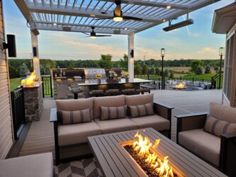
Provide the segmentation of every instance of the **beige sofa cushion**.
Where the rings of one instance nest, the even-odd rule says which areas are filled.
[[[148,116],[136,118],[132,118],[131,121],[133,121],[138,127],[139,128],[146,128],[150,127],[153,128],[158,131],[167,130],[171,129],[170,128],[170,122],[168,120],[161,117],[157,115],[150,115],[152,116]]]
[[[61,123],[65,125],[68,124],[74,124],[90,122],[92,121],[91,119],[90,112],[89,108],[86,109],[74,111],[61,111],[59,112],[61,121],[63,122]]]
[[[149,103],[153,103],[153,94],[147,94],[143,95],[138,95],[126,96],[126,102],[127,106],[139,105],[143,105]]]
[[[121,118],[125,118],[126,116],[126,106],[114,107],[103,107],[102,105],[101,110],[101,120],[108,120]]]
[[[92,119],[93,117],[93,98],[87,98],[85,99],[76,99],[60,100],[56,100],[56,104],[58,112],[59,111],[74,111],[81,110],[89,108],[90,110],[90,115]]]
[[[94,118],[100,118],[101,116],[101,106],[108,107],[116,107],[125,106],[125,97],[124,95],[120,95],[118,96],[114,96],[98,97],[94,98]]]
[[[97,123],[100,128],[103,134],[104,133],[110,133],[114,132],[125,131],[130,130],[138,128],[137,127],[134,122],[132,122],[129,118],[126,118],[122,119],[108,120],[102,121],[98,121],[97,119]]]
[[[146,103],[148,104],[139,105],[129,106],[130,114],[131,117],[140,117],[149,115],[153,115],[154,113],[153,108],[153,104],[151,103]]]
[[[204,128],[204,130],[208,132],[217,136],[221,136],[223,134],[235,134],[236,132],[236,123],[230,123],[226,121],[214,118],[215,117],[209,116],[208,115]]]
[[[59,139],[58,137],[59,145],[61,146],[72,145],[81,143],[85,143],[88,141],[88,137],[101,134],[101,131],[98,125],[93,121],[92,122],[86,123],[76,124],[66,125],[62,125],[58,127],[58,131]]]
[[[216,103],[210,103],[210,115],[218,119],[233,123],[236,123],[236,117],[235,119],[236,112],[236,108],[234,108],[229,106],[223,105]]]
[[[215,166],[219,166],[219,162],[220,146],[220,138],[206,132],[202,129],[193,129],[195,130],[184,131],[179,133],[179,144],[183,146],[192,152],[209,162],[215,165]]]
[[[41,153],[43,154],[38,154],[34,155],[24,156],[2,160],[0,160],[0,177],[53,177],[53,158],[52,153]]]

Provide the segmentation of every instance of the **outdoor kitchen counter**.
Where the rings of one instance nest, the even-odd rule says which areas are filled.
[[[114,82],[109,82],[105,79],[101,79],[101,82],[98,81],[98,79],[89,79],[85,80],[85,82],[77,84],[80,86],[90,86],[103,85],[118,84],[135,84],[148,83],[152,81],[148,80],[147,80],[135,78],[133,81],[128,81],[127,83],[125,79],[121,79],[120,81],[116,82],[112,81]]]

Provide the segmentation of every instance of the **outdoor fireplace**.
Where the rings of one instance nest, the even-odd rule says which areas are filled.
[[[156,139],[154,145],[146,135],[146,137],[141,134],[137,132],[135,135],[133,140],[129,141],[121,142],[121,144],[128,153],[133,160],[138,164],[147,175],[147,176],[154,177],[182,177],[182,175],[180,174],[178,169],[168,160],[168,156],[164,156],[164,155],[157,151],[158,146],[160,143],[160,139]]]

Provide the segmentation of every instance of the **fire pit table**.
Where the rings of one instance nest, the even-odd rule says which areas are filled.
[[[89,137],[89,143],[98,162],[103,172],[105,177],[128,177],[163,176],[167,173],[160,171],[164,168],[172,172],[167,176],[190,177],[205,177],[209,176],[214,177],[225,177],[225,175],[218,170],[199,158],[167,138],[158,132],[151,128],[143,129],[122,132],[95,136]],[[156,163],[151,164],[152,159],[143,160],[143,157],[152,157],[156,157],[156,153],[158,155],[157,166],[161,165],[154,170],[164,174],[162,175],[158,175],[152,170],[153,174],[145,168],[145,166],[151,169],[154,169],[153,165]],[[143,152],[147,150],[142,146],[144,143],[150,150],[150,155],[144,155]],[[137,153],[138,154],[134,154],[130,153],[130,149],[133,147]],[[139,161],[135,158],[140,156],[142,157]],[[142,145],[139,148],[138,144]]]

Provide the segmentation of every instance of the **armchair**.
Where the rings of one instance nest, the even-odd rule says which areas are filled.
[[[176,116],[177,120],[177,143],[193,153],[211,164],[229,176],[236,176],[236,171],[235,167],[236,159],[236,134],[223,134],[219,137],[211,134],[203,130],[208,114],[206,113],[200,113],[196,114],[192,114],[178,115]],[[210,113],[211,115],[211,110]]]

